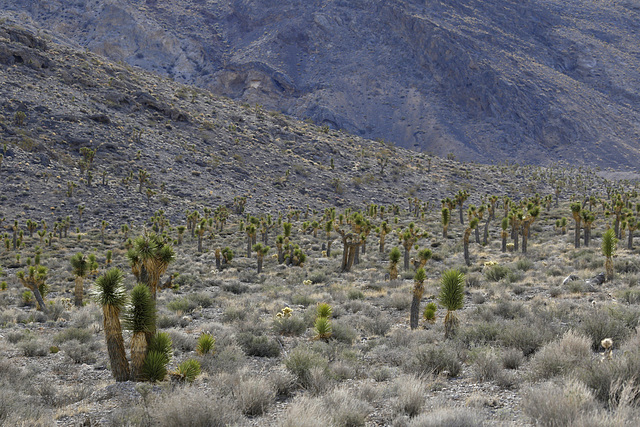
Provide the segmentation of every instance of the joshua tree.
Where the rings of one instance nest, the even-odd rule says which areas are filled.
[[[276,246],[278,258],[278,263],[283,265],[284,261],[284,246],[289,243],[287,243],[289,239],[285,239],[282,235],[278,235],[276,238]]]
[[[112,268],[96,279],[96,294],[97,302],[103,307],[103,323],[112,372],[116,381],[120,382],[130,380],[130,374],[129,366],[126,355],[119,316],[122,309],[126,301],[126,295],[124,287],[122,284],[123,276],[122,272],[116,268]]]
[[[455,201],[459,209],[459,214],[460,222],[463,226],[464,223],[463,218],[463,207],[464,203],[469,197],[469,193],[465,190],[459,190],[457,194],[455,196]]]
[[[446,308],[447,312],[444,320],[445,334],[445,338],[449,338],[454,335],[459,321],[455,315],[455,311],[463,307],[464,299],[464,275],[457,270],[447,270],[442,273],[441,282],[441,288],[439,296],[440,304]]]
[[[420,250],[417,255],[417,260],[414,261],[414,265],[416,269],[424,268],[424,267],[429,259],[431,259],[432,255],[432,251],[427,248],[423,248],[425,249]]]
[[[84,279],[87,275],[89,273],[90,267],[89,263],[85,256],[80,252],[79,252],[72,256],[70,260],[74,275],[76,276],[75,283],[75,289],[74,293],[75,297],[75,306],[80,308],[83,304],[83,292],[84,294],[83,285]]]
[[[197,235],[198,247],[198,252],[201,253],[203,252],[202,242],[203,242],[204,235],[210,227],[209,227],[211,219],[207,220],[206,218],[202,218],[201,220],[196,226],[195,234]]]
[[[469,225],[466,229],[463,238],[464,256],[465,262],[467,266],[471,266],[470,256],[469,251],[469,240],[471,233],[477,226],[479,221],[477,217],[475,217],[470,220]]]
[[[331,257],[331,245],[332,241],[331,236],[331,232],[333,228],[333,220],[329,219],[328,219],[325,224],[324,230],[325,230],[327,242],[326,249],[327,258]]]
[[[386,235],[392,231],[391,227],[388,225],[386,221],[382,221],[380,225],[376,230],[379,236],[380,240],[379,247],[379,251],[380,253],[384,253],[385,245]]]
[[[173,248],[162,240],[162,238],[151,232],[138,237],[134,242],[134,246],[127,254],[132,265],[135,275],[135,267],[141,272],[135,276],[149,287],[153,300],[156,301],[156,294],[160,278],[174,259],[174,253]]]
[[[409,271],[410,253],[411,249],[420,237],[426,237],[426,233],[422,233],[419,229],[415,227],[415,225],[412,221],[407,228],[399,234],[400,242],[404,248],[404,269]]]
[[[349,272],[355,260],[356,248],[362,244],[361,236],[357,233],[347,232],[341,229],[336,224],[335,230],[341,236],[343,245],[343,254],[341,268],[341,272]]]
[[[124,317],[124,324],[127,329],[133,332],[130,343],[131,363],[131,379],[135,381],[142,381],[142,370],[147,353],[149,341],[155,328],[156,320],[156,309],[148,287],[143,284],[138,284],[133,289],[131,293],[131,303]]]
[[[634,232],[638,227],[638,221],[636,217],[634,216],[629,216],[627,219],[627,226],[629,234],[628,235],[628,243],[627,248],[630,250],[634,249],[633,248],[633,236]]]
[[[441,213],[442,217],[443,233],[443,238],[447,238],[448,226],[449,228],[450,220],[450,212],[449,208],[445,207],[443,207]]]
[[[618,240],[615,236],[615,231],[610,228],[606,230],[602,237],[602,250],[603,254],[606,258],[605,264],[606,276],[606,280],[609,281],[613,279],[614,275],[614,267],[612,258],[614,257]]]
[[[38,309],[46,313],[47,311],[43,298],[46,293],[47,289],[46,281],[47,277],[47,268],[43,266],[40,265],[36,266],[28,266],[26,275],[24,271],[17,272],[17,277],[23,285],[25,287],[31,291],[36,299],[38,305]]]
[[[582,220],[583,225],[584,223],[584,243],[585,247],[589,247],[590,242],[591,232],[592,225],[595,220],[595,214],[587,209],[582,209],[580,213]]]
[[[420,310],[420,302],[422,298],[424,291],[424,281],[426,278],[426,274],[424,268],[420,267],[416,272],[414,279],[414,284],[412,300],[410,315],[410,328],[414,329],[418,327],[419,316]]]
[[[401,255],[401,254],[400,250],[396,247],[394,247],[390,252],[389,256],[390,262],[389,276],[390,280],[394,280],[397,279],[398,273],[398,265]]]
[[[532,205],[527,211],[526,215],[522,221],[522,237],[523,235],[522,244],[522,253],[527,254],[527,246],[529,234],[530,227],[532,224],[538,217],[540,213],[540,207],[537,205]]]
[[[573,202],[570,206],[573,218],[575,222],[574,246],[576,249],[580,248],[580,231],[582,218],[581,215],[582,206],[581,206],[580,202]]]
[[[268,254],[270,247],[268,246],[263,246],[262,243],[257,243],[253,246],[253,250],[256,252],[257,256],[257,272],[259,275],[262,271],[264,256]]]

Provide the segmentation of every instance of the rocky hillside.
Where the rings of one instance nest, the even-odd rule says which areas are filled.
[[[404,1],[382,2],[373,0],[300,2],[288,0],[249,2],[238,0],[124,0],[5,0],[3,17],[112,59],[161,73],[183,83],[191,83],[219,94],[303,118],[311,118],[315,123],[443,156],[451,152],[459,158],[486,162],[508,159],[542,164],[560,159],[581,164],[621,167],[638,164],[640,55],[640,1],[594,2],[557,0],[437,1]]]
[[[85,206],[84,219],[95,225],[106,219],[112,228],[128,222],[139,224],[160,208],[174,221],[183,219],[186,210],[232,206],[237,197],[246,198],[246,211],[281,213],[288,209],[323,208],[330,206],[363,208],[370,203],[406,206],[408,197],[415,197],[434,206],[461,189],[476,189],[474,199],[483,194],[510,195],[517,198],[537,192],[549,193],[559,175],[530,168],[491,167],[428,156],[293,119],[273,111],[232,101],[129,66],[111,63],[94,54],[64,46],[16,26],[0,25],[0,151],[0,190],[3,216],[9,221],[15,219],[56,220],[69,216],[79,221],[79,206]]]

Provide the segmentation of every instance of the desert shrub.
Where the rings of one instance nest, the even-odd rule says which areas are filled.
[[[343,388],[339,388],[332,391],[323,397],[323,402],[328,411],[331,415],[332,421],[332,425],[338,427],[364,427],[367,416],[372,412],[372,407],[366,402],[354,396],[349,390]]]
[[[328,363],[327,359],[316,353],[302,347],[297,347],[291,353],[284,362],[287,369],[296,376],[298,383],[303,387],[308,388],[312,383],[312,368],[319,368],[322,370],[326,370]]]
[[[195,309],[198,306],[187,297],[180,297],[182,298],[177,298],[171,301],[166,304],[166,308],[171,311],[178,313],[188,313]]]
[[[223,290],[237,295],[248,292],[249,286],[236,280],[233,280],[225,282],[221,285],[221,289]]]
[[[192,274],[185,273],[179,275],[173,279],[173,285],[182,288],[186,286],[189,287],[189,286],[194,287],[200,283],[199,277]]]
[[[222,316],[222,321],[226,323],[230,323],[236,321],[244,321],[247,317],[247,308],[241,306],[231,305],[224,309]]]
[[[280,424],[281,427],[297,427],[301,426],[310,427],[325,427],[332,424],[329,413],[319,399],[304,396],[294,401],[287,409]]]
[[[444,343],[439,346],[434,346],[429,344],[421,346],[415,351],[415,355],[409,360],[407,368],[409,371],[420,375],[429,374],[436,374],[445,373],[450,377],[455,377],[459,375],[462,369],[462,364],[457,352],[452,348]]]
[[[237,382],[233,387],[233,394],[236,399],[237,406],[245,415],[252,416],[262,415],[270,405],[274,403],[275,397],[275,392],[271,383],[260,378],[250,378]]]
[[[163,315],[158,316],[156,326],[161,329],[166,329],[178,326],[180,323],[181,318],[179,316],[175,315],[167,315],[163,314]]]
[[[618,293],[618,298],[622,301],[628,304],[640,304],[640,289],[627,289],[623,290]]]
[[[471,274],[467,276],[466,277],[465,282],[465,286],[470,289],[471,288],[480,288],[482,285],[480,278],[477,274]]]
[[[20,343],[19,347],[23,355],[27,357],[42,357],[47,356],[49,352],[47,344],[39,339],[30,339]]]
[[[307,307],[315,302],[313,298],[306,294],[296,294],[291,296],[291,303],[294,305],[300,305],[306,307]]]
[[[539,324],[528,322],[521,320],[516,321],[506,322],[500,332],[498,338],[503,346],[515,348],[521,350],[525,356],[531,355],[547,342],[551,340],[553,336],[553,330],[545,328],[544,324]]]
[[[363,292],[358,289],[350,289],[347,294],[347,298],[350,300],[360,300],[365,298],[365,296]]]
[[[570,330],[560,339],[546,344],[533,357],[531,363],[534,376],[539,379],[546,379],[560,375],[567,374],[573,370],[578,368],[590,360],[591,352],[591,343],[589,338],[578,334]]]
[[[524,360],[524,356],[522,351],[518,349],[513,348],[509,348],[504,350],[502,354],[502,364],[504,368],[509,369],[518,369]]]
[[[72,327],[65,329],[54,336],[53,341],[56,344],[60,344],[72,340],[76,340],[81,343],[86,343],[90,342],[93,336],[92,331],[82,328]]]
[[[558,384],[550,382],[543,383],[529,390],[523,397],[522,406],[524,413],[531,418],[536,425],[547,426],[557,426],[570,425],[579,418],[584,415],[594,411],[597,406],[593,395],[587,387],[581,382],[574,380],[568,380],[563,384]]]
[[[284,370],[275,370],[270,372],[269,377],[269,381],[271,382],[277,398],[284,398],[288,397],[292,395],[295,389],[296,382],[296,378],[291,372]]]
[[[330,365],[330,372],[332,377],[337,380],[340,381],[353,378],[356,376],[356,371],[352,365],[342,360],[337,360]]]
[[[606,360],[592,359],[584,368],[577,371],[576,376],[593,391],[596,398],[602,402],[606,403],[612,407],[619,404],[623,394],[627,395],[623,398],[636,407],[640,402],[640,378],[637,376],[640,371],[640,351],[636,348],[624,351],[621,355],[610,360]]]
[[[413,417],[419,415],[422,410],[425,403],[425,397],[427,390],[427,384],[421,378],[408,375],[397,378],[394,384],[397,391],[397,399],[394,406],[397,412]]]
[[[526,271],[530,270],[533,266],[533,262],[530,260],[526,258],[520,258],[516,263],[516,268],[521,271]]]
[[[25,331],[19,330],[21,331],[9,331],[5,336],[8,342],[12,344],[15,344],[21,341],[32,338],[27,329],[25,334]]]
[[[331,338],[343,343],[352,344],[355,340],[357,335],[355,330],[347,323],[337,320],[332,322],[332,333]]]
[[[214,303],[214,298],[207,293],[203,292],[198,292],[196,293],[190,293],[187,297],[189,301],[197,307],[206,308],[211,307]]]
[[[505,278],[509,274],[510,270],[508,267],[498,264],[486,267],[484,274],[486,279],[493,282],[497,282]]]
[[[473,358],[474,376],[478,381],[491,381],[495,379],[500,375],[502,368],[499,358],[492,350],[479,351]]]
[[[527,313],[525,307],[521,302],[509,301],[501,301],[495,306],[494,310],[494,314],[505,319],[513,319],[525,317]]]
[[[616,342],[622,342],[629,332],[623,321],[613,317],[611,310],[599,309],[600,310],[585,313],[581,316],[578,331],[591,339],[591,347],[594,351],[600,349],[600,342],[605,338],[612,338]]]
[[[325,283],[327,279],[326,278],[326,274],[322,271],[317,271],[319,272],[314,272],[309,275],[308,280],[309,280],[314,284]]]
[[[276,333],[281,335],[290,336],[298,336],[302,334],[306,331],[307,327],[304,320],[296,316],[293,315],[289,317],[283,317],[275,318],[273,324],[273,328]]]
[[[378,315],[370,316],[363,320],[363,327],[365,331],[373,335],[381,336],[385,336],[390,329],[392,324],[391,320],[388,316],[381,312]]]
[[[410,292],[394,292],[394,293],[384,298],[382,304],[385,308],[390,309],[394,309],[400,311],[408,310],[411,304],[412,297]]]
[[[237,339],[239,345],[248,356],[267,357],[279,357],[281,348],[280,344],[275,340],[263,335],[259,336],[256,336],[249,332],[245,332],[238,334]]]
[[[179,330],[172,329],[167,332],[171,340],[172,346],[174,350],[182,352],[189,352],[194,350],[196,346],[196,339],[193,337]]]
[[[158,399],[153,405],[149,412],[153,418],[154,424],[163,427],[183,426],[188,427],[224,427],[236,424],[241,418],[240,412],[234,404],[227,399],[207,391],[200,390],[192,387],[177,388]]]
[[[485,420],[481,413],[468,408],[446,407],[442,407],[429,412],[423,413],[414,418],[409,422],[408,427],[440,427],[444,426],[459,427],[481,427],[485,425]]]
[[[76,340],[69,340],[62,347],[62,349],[67,356],[75,363],[80,364],[80,363],[91,364],[96,362],[96,356],[99,346],[97,342],[87,343],[82,343]]]
[[[246,360],[244,352],[239,346],[233,345],[228,345],[223,347],[221,345],[213,357],[206,357],[201,359],[201,366],[204,371],[210,374],[222,372],[231,373],[235,372],[242,368],[245,364]]]
[[[640,260],[633,258],[616,258],[614,261],[614,270],[618,273],[624,274],[631,273],[636,273],[640,272]]]
[[[503,323],[492,321],[494,322],[483,322],[468,326],[464,326],[459,329],[456,339],[462,342],[467,346],[488,344],[496,342],[503,327]]]

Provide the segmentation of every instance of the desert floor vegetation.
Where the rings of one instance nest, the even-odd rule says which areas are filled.
[[[37,236],[21,236],[15,248],[10,240],[1,253],[0,382],[9,393],[0,402],[0,419],[6,425],[74,425],[89,420],[93,425],[443,426],[443,425],[626,425],[640,415],[640,264],[637,250],[624,245],[603,254],[600,246],[604,234],[611,240],[613,217],[602,212],[591,233],[591,246],[575,248],[574,234],[555,227],[557,220],[570,214],[570,200],[544,207],[539,195],[513,201],[505,198],[489,227],[486,246],[465,234],[468,227],[451,218],[446,237],[442,237],[441,208],[410,200],[409,207],[389,206],[384,212],[372,204],[361,211],[335,209],[270,213],[273,225],[260,253],[247,251],[247,224],[267,228],[266,212],[230,214],[222,231],[210,221],[192,222],[192,227],[204,227],[204,239],[183,229],[178,243],[178,225],[166,224],[162,232],[152,218],[148,223],[104,235],[97,229],[69,233],[41,246]],[[168,262],[151,278],[157,289],[154,313],[137,321],[143,303],[131,301],[132,290],[154,266],[135,255],[155,252],[143,245],[155,241]],[[533,204],[543,207],[529,226],[527,254],[516,252],[510,243],[503,253],[501,220],[505,213],[513,221]],[[104,335],[116,336],[112,317],[122,316],[125,325],[120,331],[132,375],[122,365],[115,369]],[[389,254],[395,248],[409,251],[408,268],[391,264]],[[393,225],[386,235],[386,249],[380,253],[376,228],[383,221]],[[359,238],[349,271],[342,272],[344,250]],[[77,258],[80,251],[86,255],[86,272],[78,286]],[[133,301],[153,301],[146,287],[137,287]],[[33,297],[32,291],[39,276],[44,308]],[[118,270],[117,285],[105,296],[105,283]],[[407,230],[420,230],[410,245],[402,246]],[[336,230],[351,230],[353,242],[344,243]],[[313,235],[319,225],[334,220],[335,228]],[[606,265],[613,278],[598,280]],[[629,205],[636,202],[632,194],[621,190]],[[332,241],[331,256],[326,254],[327,237]],[[390,279],[390,268],[399,269],[397,278]],[[285,245],[279,259],[276,243]],[[466,238],[471,250],[465,254],[463,244]],[[417,326],[410,328],[410,311]]]

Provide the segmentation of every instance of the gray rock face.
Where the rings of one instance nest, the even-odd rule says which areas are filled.
[[[428,2],[409,0],[393,2],[370,0],[321,0],[310,2],[287,0],[242,1],[130,0],[63,1],[59,0],[6,0],[4,15],[50,30],[53,36],[71,40],[109,58],[171,76],[178,81],[197,84],[224,95],[277,110],[369,138],[382,138],[403,146],[442,155],[453,153],[460,159],[486,161],[513,160],[539,164],[558,160],[604,166],[636,165],[640,157],[637,146],[640,131],[640,11],[636,2],[585,2],[575,0],[467,1]]]

